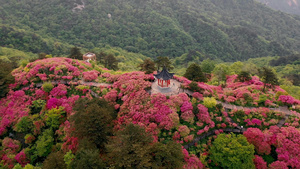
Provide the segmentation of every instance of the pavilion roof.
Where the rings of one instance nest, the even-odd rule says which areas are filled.
[[[165,66],[162,71],[158,72],[160,71],[156,72],[158,73],[153,75],[158,79],[164,80],[168,80],[173,78],[174,73],[169,73],[167,69],[166,68]]]

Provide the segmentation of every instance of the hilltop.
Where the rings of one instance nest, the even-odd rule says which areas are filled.
[[[171,93],[167,95],[158,92],[154,93],[148,92],[156,82],[152,74],[146,74],[140,71],[128,72],[112,71],[94,64],[68,58],[57,57],[34,61],[16,69],[12,73],[15,78],[15,83],[10,85],[10,91],[6,97],[0,100],[0,113],[1,117],[0,134],[2,146],[0,150],[1,158],[0,167],[5,168],[39,167],[48,168],[67,168],[86,167],[92,165],[99,168],[108,167],[123,167],[130,166],[135,168],[156,167],[167,168],[178,167],[182,168],[229,167],[243,166],[252,168],[281,166],[290,167],[299,166],[300,106],[300,101],[290,96],[278,86],[270,87],[263,91],[264,85],[257,76],[253,76],[250,80],[241,82],[236,75],[227,76],[226,85],[216,86],[201,82],[193,82],[183,77],[175,76],[173,80],[181,87],[177,93]],[[230,131],[237,135],[224,135]]]
[[[71,45],[81,47],[85,50],[91,50],[95,48],[101,48],[107,45],[124,49],[130,52],[139,53],[152,58],[159,56],[168,56],[172,58],[178,57],[184,54],[198,52],[203,58],[220,59],[224,61],[234,61],[266,56],[283,56],[299,51],[300,47],[300,21],[292,16],[271,9],[262,4],[252,0],[246,2],[231,0],[224,2],[209,0],[194,1],[190,0],[161,0],[149,0],[141,2],[134,0],[119,1],[103,0],[57,0],[39,1],[35,0],[13,1],[1,0],[0,15],[0,21],[1,46],[13,48],[28,52],[38,53],[43,52],[55,55],[66,55]]]

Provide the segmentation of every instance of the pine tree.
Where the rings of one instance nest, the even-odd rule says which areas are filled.
[[[146,74],[150,74],[154,72],[156,68],[155,69],[155,64],[152,60],[148,58],[149,59],[145,59],[143,63],[142,63],[137,67],[140,67],[140,70],[145,72]]]
[[[113,159],[114,163],[117,168],[149,168],[151,165],[150,160],[151,162],[152,157],[150,154],[152,148],[151,144],[153,140],[152,136],[147,133],[144,129],[137,125],[129,124],[123,130],[119,130],[113,139],[112,137],[106,147],[109,155]]]
[[[170,59],[167,57],[163,57],[159,56],[155,61],[156,65],[157,65],[157,69],[159,69],[164,67],[168,68],[166,69],[169,70],[169,71],[174,69],[174,68],[171,63]]]
[[[101,63],[105,62],[104,61],[104,57],[105,58],[107,54],[103,52],[99,52],[101,53],[96,53],[96,60],[100,62]]]
[[[275,87],[274,86],[279,84],[277,76],[270,68],[264,67],[259,71],[259,73],[261,78],[264,84],[263,90],[264,92],[266,87],[271,88]]]
[[[53,152],[48,156],[47,157],[45,161],[43,163],[43,169],[66,169],[67,167],[67,166],[64,161],[64,153],[61,151],[57,151],[59,152]]]
[[[241,71],[238,75],[237,79],[241,82],[245,82],[251,80],[251,76],[249,72],[245,71]]]
[[[118,63],[117,59],[111,54],[107,54],[109,55],[104,56],[104,66],[109,69],[117,70],[118,68]]]
[[[70,164],[70,168],[75,169],[103,169],[107,167],[100,157],[99,150],[95,149],[80,149],[76,154],[74,159]]]
[[[9,84],[15,83],[14,82],[14,78],[11,74],[12,69],[12,65],[11,64],[0,59],[0,98],[5,97],[6,95],[9,91]]]
[[[75,46],[76,47],[71,48],[69,58],[78,59],[78,60],[82,60],[83,56],[83,55],[80,50],[80,48],[79,48]]]
[[[184,161],[184,157],[182,151],[181,145],[178,143],[171,141],[166,144],[163,144],[159,142],[155,144],[154,145],[152,149],[152,154],[154,154],[153,159],[151,162],[152,164],[152,166],[157,166],[157,168],[173,169],[178,168],[182,168]]]
[[[113,113],[113,109],[106,101],[102,99],[95,98],[91,100],[85,99],[79,99],[73,109],[77,112],[70,118],[71,125],[76,129],[73,134],[81,140],[86,139],[90,141],[95,144],[99,148],[103,148],[103,147],[107,140],[107,136],[111,135],[112,129],[112,121],[114,117]]]
[[[204,73],[202,71],[200,66],[194,63],[190,65],[187,69],[184,75],[184,77],[188,78],[190,80],[198,82],[206,82],[207,80],[207,78],[206,78]]]

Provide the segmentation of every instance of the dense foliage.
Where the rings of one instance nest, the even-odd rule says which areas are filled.
[[[277,55],[282,56],[299,50],[299,19],[280,12],[274,11],[255,1],[249,1],[245,2],[232,0],[224,2],[220,2],[216,0],[205,1],[181,0],[177,1],[165,0],[161,1],[155,0],[146,1],[142,3],[135,0],[120,1],[78,0],[65,0],[33,1],[29,0],[15,1],[1,0],[0,16],[1,20],[0,34],[2,38],[0,45],[26,51],[37,53],[44,52],[56,55],[67,54],[71,45],[82,47],[90,50],[96,47],[103,47],[108,44],[115,47],[120,47],[131,52],[140,53],[149,57],[166,56],[177,57],[187,53],[197,53],[197,55],[187,55],[187,60],[199,58],[202,60],[206,58],[219,58],[226,61],[243,60],[254,57],[271,56]]]
[[[207,80],[204,73],[202,71],[201,67],[198,65],[194,63],[195,64],[191,64],[187,69],[184,75],[184,77],[185,77],[190,80],[198,82],[207,82]]]
[[[248,143],[246,138],[242,135],[235,136],[234,134],[228,135],[224,134],[220,134],[214,141],[210,149],[211,157],[212,161],[218,166],[222,167],[223,168],[234,168],[249,169],[253,169],[255,168],[253,163],[254,155],[254,146]]]
[[[286,1],[278,0],[257,0],[257,1],[262,3],[274,9],[282,11],[287,13],[300,15],[300,9],[299,5],[300,1],[298,0],[284,0]]]
[[[14,82],[14,78],[11,74],[12,69],[13,69],[11,64],[6,62],[6,61],[0,59],[0,98],[4,97],[8,92],[9,90],[9,84],[15,83]]]

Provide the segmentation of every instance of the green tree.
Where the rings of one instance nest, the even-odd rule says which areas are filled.
[[[190,65],[187,69],[184,75],[184,77],[188,78],[190,80],[198,82],[207,82],[207,78],[206,78],[204,73],[202,71],[201,67],[197,64],[194,63]]]
[[[15,83],[14,82],[14,78],[11,74],[12,69],[12,65],[11,64],[0,59],[0,98],[5,97],[6,95],[9,91],[9,84]]]
[[[152,166],[157,166],[152,168],[169,169],[182,168],[184,161],[184,157],[182,151],[181,145],[172,141],[171,141],[166,144],[158,143],[154,144],[153,148],[152,149],[152,154],[154,154],[152,162]]]
[[[48,129],[46,130],[42,133],[43,134],[39,136],[37,141],[36,142],[36,155],[39,157],[46,157],[51,151],[51,149],[53,145],[54,140],[53,136],[53,132],[52,129]]]
[[[66,169],[67,167],[66,163],[64,161],[64,153],[61,151],[57,151],[59,152],[53,152],[47,156],[46,160],[43,163],[43,169]]]
[[[75,169],[103,169],[107,167],[100,157],[99,150],[95,149],[81,149],[76,153],[75,157],[71,163],[70,164],[70,168]]]
[[[143,63],[142,63],[137,67],[140,67],[140,70],[145,72],[146,74],[150,74],[154,72],[156,68],[155,67],[155,63],[150,59],[148,58],[144,60]]]
[[[245,82],[251,80],[252,79],[250,73],[246,71],[241,71],[238,75],[237,79],[241,82]]]
[[[71,48],[69,58],[78,59],[78,60],[82,60],[83,56],[83,55],[80,50],[80,48],[79,48],[75,46],[76,47]]]
[[[207,73],[211,73],[214,69],[216,64],[215,61],[208,59],[204,60],[203,60],[200,65],[202,69],[203,72]]]
[[[225,85],[226,83],[226,76],[230,74],[230,70],[229,66],[228,66],[225,64],[217,64],[219,65],[215,66],[214,71],[213,69],[214,79],[215,77],[218,82],[219,85],[221,81],[225,81]]]
[[[111,138],[109,142],[106,146],[109,156],[112,157],[114,163],[117,168],[147,168],[151,167],[151,163],[152,157],[150,154],[152,146],[151,145],[153,139],[150,134],[145,131],[145,129],[133,124],[129,124],[123,130],[119,130],[116,134],[115,137]]]
[[[219,134],[212,144],[212,145],[209,150],[210,155],[210,159],[214,162],[211,163],[214,164],[223,168],[234,169],[254,169],[255,167],[254,162],[253,164],[254,154],[254,146],[248,142],[245,136],[241,135],[236,135],[232,133],[233,134]]]
[[[91,142],[95,144],[98,148],[102,148],[107,141],[107,136],[111,134],[112,130],[112,122],[114,115],[114,109],[103,99],[95,98],[91,100],[85,98],[81,98],[77,100],[77,101],[73,109],[77,112],[72,116],[70,118],[71,125],[75,128],[73,134],[81,140],[83,139],[87,139]]]
[[[279,85],[278,79],[276,74],[272,71],[272,69],[265,67],[263,67],[263,68],[259,70],[259,74],[263,83],[264,83],[264,85],[263,90],[264,92],[266,87],[271,88],[272,88],[276,85]]]
[[[156,58],[155,62],[157,66],[157,70],[158,69],[165,67],[170,71],[174,69],[174,67],[173,67],[171,62],[169,58],[165,56],[165,57],[160,56]]]
[[[244,63],[239,61],[238,62],[234,62],[234,63],[230,65],[230,69],[233,74],[238,74],[242,71],[244,67]]]
[[[96,60],[100,62],[101,63],[105,62],[104,61],[104,58],[108,55],[106,53],[102,52],[98,53],[96,53]]]
[[[118,62],[114,55],[110,54],[109,54],[105,56],[104,57],[104,66],[109,69],[116,70],[118,69]]]

